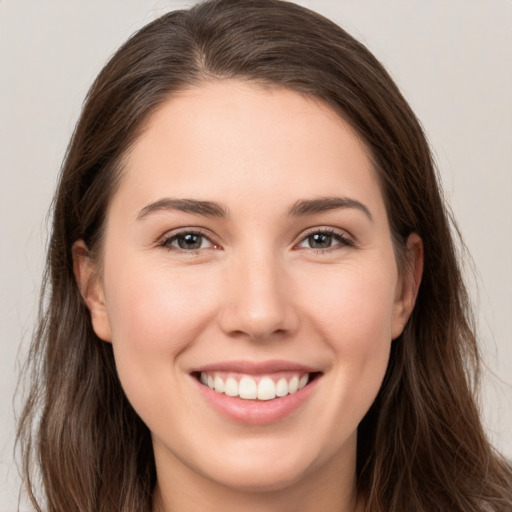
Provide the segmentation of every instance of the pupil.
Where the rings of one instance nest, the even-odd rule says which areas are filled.
[[[331,246],[332,238],[331,234],[321,233],[317,233],[309,236],[309,243],[311,248],[327,248]]]
[[[178,244],[181,249],[198,249],[201,247],[202,237],[203,236],[191,233],[182,236],[178,238]]]

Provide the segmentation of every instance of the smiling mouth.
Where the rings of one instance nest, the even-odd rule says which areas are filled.
[[[288,395],[292,395],[307,386],[314,380],[320,376],[321,372],[294,372],[290,371],[267,375],[253,375],[230,372],[209,371],[193,372],[193,375],[201,384],[220,394],[224,394],[230,397],[246,400],[268,401],[278,399]]]

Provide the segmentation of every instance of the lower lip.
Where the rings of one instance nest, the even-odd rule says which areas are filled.
[[[300,409],[308,399],[316,387],[319,377],[316,378],[303,388],[292,394],[266,401],[258,400],[248,400],[237,397],[231,397],[223,393],[219,393],[202,384],[192,376],[200,392],[207,402],[218,412],[232,421],[249,425],[265,425],[277,422],[285,419]]]

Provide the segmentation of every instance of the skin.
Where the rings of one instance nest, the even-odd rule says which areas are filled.
[[[177,94],[156,112],[126,158],[122,181],[109,206],[101,262],[91,260],[82,241],[74,245],[76,276],[90,310],[95,333],[113,346],[120,380],[130,402],[152,432],[158,480],[154,498],[154,511],[353,511],[362,506],[355,493],[355,461],[358,425],[376,396],[386,370],[392,340],[400,334],[413,308],[422,266],[421,239],[411,234],[407,244],[408,272],[397,269],[385,206],[379,184],[365,147],[347,123],[322,103],[294,92],[235,81],[213,81]],[[190,372],[202,365],[229,360],[264,361],[275,359],[308,365],[322,372],[311,394],[299,409],[282,420],[264,425],[248,425],[227,419],[203,399]],[[223,217],[180,211],[172,208],[147,207],[164,198],[193,199],[219,203],[228,213]],[[360,202],[369,212],[351,206],[300,215],[289,215],[297,201],[337,196]],[[180,249],[176,233],[192,229],[205,235],[198,250]],[[321,248],[312,248],[310,234],[335,232]]]

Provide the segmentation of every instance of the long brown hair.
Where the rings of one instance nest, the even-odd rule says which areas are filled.
[[[187,11],[174,11],[145,26],[120,48],[93,83],[67,152],[53,206],[53,222],[39,316],[28,362],[32,383],[19,423],[18,438],[22,451],[22,467],[27,491],[37,511],[70,512],[149,511],[156,477],[149,431],[128,403],[118,380],[111,345],[97,338],[74,278],[71,246],[82,238],[93,255],[100,249],[106,210],[118,182],[124,156],[153,112],[175,92],[211,79],[234,78],[287,88],[321,99],[348,121],[364,140],[380,177],[398,260],[403,256],[405,239],[414,231],[423,239],[425,259],[423,278],[414,312],[401,337],[394,341],[388,369],[379,395],[359,427],[357,468],[358,488],[369,512],[440,511],[463,512],[510,511],[512,471],[485,438],[474,398],[479,362],[469,302],[462,278],[449,215],[442,200],[431,154],[420,124],[386,71],[365,47],[332,22],[304,8],[279,0],[210,0]],[[37,474],[42,478],[43,496],[37,496]]]

